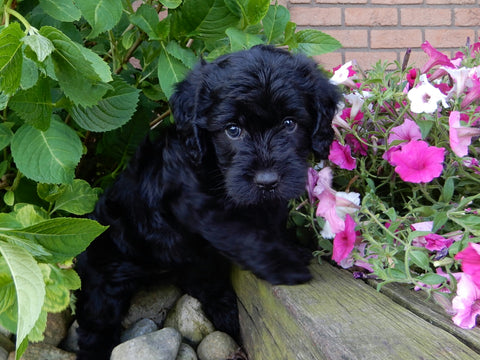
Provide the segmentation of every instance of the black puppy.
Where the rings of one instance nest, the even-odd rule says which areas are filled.
[[[79,359],[108,359],[112,348],[118,343],[121,319],[128,309],[131,297],[140,286],[160,281],[173,282],[200,301],[206,314],[218,329],[239,337],[236,298],[230,283],[230,260],[273,284],[297,284],[309,281],[308,258],[294,246],[286,234],[287,201],[304,193],[308,166],[307,159],[312,150],[320,157],[326,157],[333,137],[331,123],[339,98],[336,88],[323,76],[313,61],[273,47],[258,46],[251,49],[220,57],[211,63],[201,62],[177,87],[170,101],[177,127],[153,143],[148,141],[140,147],[127,169],[99,201],[93,217],[103,224],[111,226],[78,259],[77,268],[82,280],[82,291],[78,294],[77,313],[79,328]]]

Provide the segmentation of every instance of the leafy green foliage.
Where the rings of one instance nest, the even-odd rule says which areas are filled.
[[[79,288],[81,282],[72,267],[72,259],[86,248],[105,228],[93,221],[71,217],[84,215],[92,211],[103,187],[107,186],[123,168],[139,143],[154,126],[162,127],[171,123],[168,101],[174,86],[202,57],[209,60],[230,52],[249,48],[257,44],[269,44],[288,47],[291,51],[317,55],[337,49],[340,45],[335,39],[316,30],[296,32],[287,9],[268,0],[37,0],[33,1],[1,1],[0,8],[3,25],[0,29],[0,147],[0,190],[2,194],[0,221],[0,324],[17,334],[17,359],[30,341],[41,340],[48,312],[62,311],[70,303],[70,291]]]

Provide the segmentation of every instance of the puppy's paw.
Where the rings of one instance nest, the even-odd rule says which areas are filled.
[[[300,264],[282,264],[282,266],[275,271],[263,275],[259,274],[259,276],[273,285],[295,285],[305,283],[312,279],[312,276],[307,266]]]

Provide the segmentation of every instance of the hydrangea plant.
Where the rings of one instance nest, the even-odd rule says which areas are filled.
[[[334,121],[335,139],[331,147],[328,161],[322,162],[310,169],[307,187],[308,198],[296,205],[291,217],[297,224],[314,231],[318,242],[318,256],[328,256],[340,266],[352,270],[355,277],[380,279],[379,287],[392,282],[409,284],[417,290],[428,291],[453,317],[454,323],[464,329],[476,326],[476,317],[480,312],[480,217],[478,213],[480,202],[480,101],[480,42],[467,46],[450,58],[426,42],[421,46],[430,59],[420,68],[408,66],[408,55],[403,64],[378,62],[371,71],[365,72],[353,61],[334,69],[331,80],[343,89],[344,101]]]

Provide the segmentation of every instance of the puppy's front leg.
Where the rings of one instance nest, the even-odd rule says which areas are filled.
[[[203,237],[232,261],[250,270],[259,277],[275,285],[280,284],[292,285],[308,282],[312,277],[308,268],[308,260],[299,250],[283,240],[278,231],[263,229],[257,225],[252,226],[245,223],[223,218],[220,216],[221,221],[216,221],[213,217],[204,220],[209,223],[200,229]]]
[[[181,221],[183,227],[189,232],[200,235],[205,239],[215,248],[232,261],[251,271],[261,278],[273,284],[285,284],[290,285],[304,283],[311,279],[308,263],[298,250],[284,240],[281,229],[285,229],[285,224],[281,221],[265,224],[252,219],[256,217],[247,211],[228,210],[224,209],[217,199],[199,191],[191,191],[176,193],[180,195],[172,204],[171,210],[175,217]],[[279,219],[285,219],[287,216],[278,216]],[[187,196],[194,192],[196,196]]]
[[[77,331],[79,338],[79,350],[77,354],[77,360],[106,360],[110,358],[110,354],[114,346],[118,344],[120,340],[121,321],[128,309],[132,295],[138,286],[138,282],[130,277],[134,270],[128,263],[109,263],[107,268],[99,268],[96,263],[89,258],[88,251],[80,256],[77,265],[77,270],[82,278],[82,291],[76,293],[77,297],[76,310],[79,327]],[[105,258],[109,254],[103,254]]]

